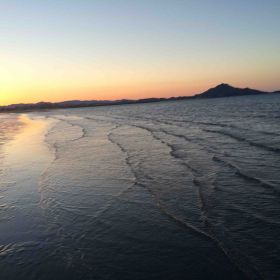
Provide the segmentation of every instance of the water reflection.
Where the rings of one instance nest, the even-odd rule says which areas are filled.
[[[45,236],[44,232],[46,227],[42,210],[39,205],[40,195],[38,188],[38,181],[40,176],[51,161],[53,156],[48,147],[44,141],[45,133],[49,129],[53,122],[44,118],[31,117],[25,114],[20,116],[18,119],[21,124],[21,129],[14,135],[12,139],[3,145],[3,157],[0,164],[3,171],[0,176],[1,184],[0,238],[0,254],[1,258],[0,265],[0,279],[17,279],[13,277],[19,274],[23,277],[22,271],[29,272],[27,268],[30,264],[32,256],[30,255],[37,251]]]
[[[28,115],[24,114],[19,117],[19,121],[23,124],[22,128],[18,134],[17,133],[11,142],[4,146],[5,161],[7,168],[15,170],[19,171],[23,169],[25,170],[32,166],[29,171],[33,173],[33,168],[36,167],[36,169],[42,168],[42,164],[46,164],[50,157],[50,153],[49,149],[44,142],[45,133],[52,123],[53,121],[48,120],[41,118],[32,118]]]

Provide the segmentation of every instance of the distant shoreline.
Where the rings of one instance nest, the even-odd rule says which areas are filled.
[[[127,99],[117,100],[109,101],[111,100],[93,100],[87,101],[75,100],[52,103],[50,102],[44,102],[25,104],[13,104],[5,106],[0,106],[0,113],[14,112],[16,113],[27,112],[36,110],[46,110],[59,109],[76,108],[95,107],[117,105],[135,104],[156,103],[154,102],[173,101],[195,99],[214,98],[233,97],[242,96],[257,95],[276,94],[280,93],[280,91],[268,92],[247,88],[239,88],[233,87],[227,84],[223,83],[202,93],[191,96],[182,96],[166,98],[150,98],[134,100]]]

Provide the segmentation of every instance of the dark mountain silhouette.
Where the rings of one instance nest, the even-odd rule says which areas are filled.
[[[235,96],[245,96],[265,94],[275,94],[280,93],[280,91],[268,92],[260,91],[255,89],[245,88],[236,88],[224,83],[223,83],[213,88],[211,88],[204,92],[193,96],[183,96],[167,98],[150,98],[134,100],[125,99],[112,101],[108,100],[93,100],[87,101],[73,100],[54,103],[48,102],[44,102],[25,104],[14,104],[6,106],[0,106],[0,112],[15,111],[23,111],[34,110],[51,109],[76,108],[83,107],[91,107],[111,105],[131,104],[146,103],[158,102],[163,101],[170,101],[191,99],[210,98],[232,97]]]
[[[239,88],[233,87],[227,84],[222,83],[222,84],[219,85],[213,88],[211,88],[204,92],[194,96],[197,98],[212,98],[227,97],[238,96],[251,95],[266,94],[269,92],[265,92],[253,89],[247,88]]]

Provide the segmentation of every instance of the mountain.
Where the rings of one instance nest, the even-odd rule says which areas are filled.
[[[253,89],[247,88],[239,88],[233,87],[227,84],[223,83],[213,88],[208,89],[208,90],[200,94],[195,95],[195,98],[214,98],[225,97],[238,96],[251,95],[266,94],[269,92],[265,92]]]
[[[44,102],[25,104],[14,104],[6,106],[0,106],[0,112],[15,111],[40,110],[45,109],[61,109],[68,108],[91,107],[113,105],[131,104],[146,103],[158,102],[163,101],[170,101],[191,99],[202,98],[216,98],[238,96],[244,96],[266,94],[275,94],[280,93],[280,91],[266,92],[248,88],[236,88],[224,83],[223,83],[213,88],[211,88],[204,92],[193,96],[182,96],[166,98],[150,98],[134,100],[125,99],[119,100],[91,100],[87,101],[73,100],[54,103],[48,102]]]

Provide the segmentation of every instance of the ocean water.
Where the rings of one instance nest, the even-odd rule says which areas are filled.
[[[0,115],[0,279],[216,279],[280,279],[280,95],[180,101],[35,112],[24,115]]]

